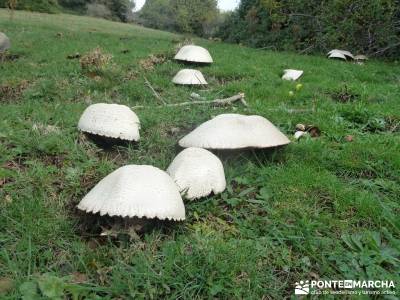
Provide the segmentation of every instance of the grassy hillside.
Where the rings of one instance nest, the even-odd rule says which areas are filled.
[[[396,280],[399,284],[400,254],[400,67],[398,63],[370,61],[362,65],[288,53],[278,53],[200,40],[194,42],[208,48],[216,63],[201,69],[210,83],[207,88],[194,89],[174,86],[169,80],[183,66],[170,59],[184,37],[139,27],[83,17],[16,12],[12,22],[6,10],[0,10],[0,31],[6,32],[13,44],[10,54],[19,58],[0,62],[0,279],[0,291],[9,290],[1,299],[13,299],[39,291],[51,298],[64,293],[87,299],[192,299],[215,298],[276,299],[293,296],[295,281],[316,279],[353,279]],[[103,239],[92,233],[99,228],[94,222],[88,230],[85,216],[76,212],[75,205],[99,180],[117,168],[127,164],[149,164],[165,169],[178,152],[177,141],[194,127],[214,116],[226,112],[264,115],[292,138],[296,123],[313,124],[322,131],[320,138],[304,138],[279,151],[253,152],[222,156],[229,188],[222,194],[186,204],[187,220],[182,223],[156,225],[154,229],[130,241],[126,237]],[[147,106],[136,111],[142,124],[140,145],[127,145],[104,150],[82,136],[77,132],[77,123],[82,112],[89,104],[98,102],[119,103],[131,106]],[[190,93],[195,92],[210,100],[244,92],[250,107],[234,106],[216,108],[205,105],[186,107],[161,107],[146,83],[146,78],[166,101],[173,103],[188,101]],[[81,71],[79,60],[66,57],[76,53],[84,54],[98,46],[113,55],[112,64],[95,76]],[[296,83],[281,81],[280,76],[285,68],[303,69],[302,89],[291,98],[288,91],[295,91]],[[166,56],[165,62],[151,66],[150,54]]]

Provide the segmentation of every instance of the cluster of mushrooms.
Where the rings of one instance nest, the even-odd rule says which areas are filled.
[[[359,63],[361,63],[369,59],[364,55],[353,55],[350,51],[337,49],[334,49],[329,52],[328,53],[328,58],[333,59],[338,59],[347,61],[348,60],[353,60]]]
[[[188,63],[199,64],[210,64],[214,62],[208,50],[202,47],[193,45],[186,45],[181,48],[175,56],[174,59],[180,61]],[[208,84],[202,73],[200,71],[193,69],[181,69],[175,76],[172,80],[172,82],[178,85],[206,85]]]
[[[237,114],[221,114],[202,124],[179,141],[179,145],[185,149],[176,156],[165,172],[153,166],[143,165],[128,165],[120,168],[110,174],[100,181],[82,200],[78,205],[78,209],[90,213],[104,215],[123,217],[180,221],[185,220],[185,206],[182,198],[193,200],[215,194],[222,193],[226,188],[226,182],[223,164],[219,158],[208,150],[259,149],[277,147],[289,144],[290,140],[268,120],[260,116],[249,116]],[[128,107],[123,105],[98,103],[91,105],[84,111],[79,121],[78,127],[81,132],[100,137],[136,142],[140,140],[140,121],[137,115]],[[212,58],[206,49],[196,46],[184,46],[174,58],[190,62],[212,63]],[[183,70],[173,79],[181,84],[198,84],[202,79],[195,70]]]

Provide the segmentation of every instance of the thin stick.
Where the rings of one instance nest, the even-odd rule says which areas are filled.
[[[165,100],[158,94],[152,86],[151,84],[145,76],[144,79],[146,84],[151,90],[156,98],[164,105],[166,105],[167,104]]]
[[[214,104],[219,106],[223,106],[232,104],[238,101],[240,101],[243,105],[247,107],[247,103],[244,98],[245,98],[245,94],[244,93],[240,93],[240,94],[228,98],[222,99],[217,99],[210,101],[192,101],[180,103],[169,104],[165,105],[171,107],[184,106],[198,104]]]
[[[193,105],[202,104],[213,104],[219,106],[223,106],[230,105],[236,102],[240,101],[244,106],[248,107],[248,105],[246,101],[245,100],[245,96],[244,92],[239,94],[228,98],[222,99],[217,99],[210,101],[191,101],[179,103],[165,104],[162,106],[157,106],[160,107],[176,107]],[[145,108],[145,106],[144,106],[136,106],[132,109]]]

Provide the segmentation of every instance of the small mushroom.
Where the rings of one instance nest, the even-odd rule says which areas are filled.
[[[303,131],[296,131],[294,135],[295,139],[298,140],[302,137],[308,134],[307,132]]]
[[[110,174],[100,181],[82,200],[77,207],[79,209],[88,213],[113,216],[135,218],[133,217],[152,219],[181,221],[185,219],[185,208],[178,187],[167,173],[153,166],[139,165],[129,165],[120,168]]]
[[[295,81],[301,77],[303,74],[305,72],[301,70],[287,69],[285,70],[284,71],[284,75],[282,77],[283,80],[294,81]]]
[[[235,149],[258,148],[266,148],[282,146],[290,143],[290,140],[269,121],[263,117],[254,115],[248,116],[237,114],[222,114],[202,124],[193,131],[184,137],[179,141],[179,145],[184,148],[195,147],[209,149],[218,149],[222,150]]]
[[[348,51],[344,50],[334,49],[328,53],[329,58],[339,58],[343,59],[343,55],[344,57],[344,59],[354,59],[354,57],[352,53]]]
[[[188,45],[182,47],[175,56],[174,59],[177,60],[196,63],[205,63],[209,64],[214,62],[208,50],[202,47],[193,45]]]
[[[306,126],[303,124],[297,124],[295,128],[297,129],[295,130],[302,131],[306,131]]]
[[[216,194],[221,193],[226,189],[226,182],[223,165],[219,158],[207,150],[199,148],[187,148],[177,155],[166,171],[177,184],[182,194],[184,194],[186,198],[192,200],[208,196],[212,193]]]
[[[128,107],[123,105],[98,103],[91,105],[85,110],[80,119],[78,125],[79,130],[83,132],[99,136],[129,141],[139,141],[140,137],[139,131],[140,127],[140,121],[136,114]]]
[[[184,69],[180,71],[179,71],[173,79],[172,82],[176,84],[183,85],[207,85],[207,81],[205,79],[203,75],[200,71],[192,69]]]
[[[312,125],[308,125],[306,128],[306,130],[311,136],[312,137],[319,137],[321,134],[321,130],[316,126]]]
[[[11,47],[11,43],[10,40],[4,33],[0,32],[0,53],[4,52],[10,48]]]

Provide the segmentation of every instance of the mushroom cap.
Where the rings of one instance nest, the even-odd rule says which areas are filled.
[[[331,52],[333,53],[329,54],[328,58],[331,58],[347,60],[346,56],[343,54],[339,52]]]
[[[182,47],[175,56],[174,59],[183,61],[199,63],[213,63],[213,60],[208,50],[202,47],[193,45],[188,45]]]
[[[354,57],[352,53],[348,51],[344,50],[336,49],[334,49],[329,52],[328,53],[328,54],[331,59],[331,55],[335,53],[335,54],[339,53],[343,55],[347,58],[354,59]],[[335,58],[341,58],[339,57],[332,57]]]
[[[179,145],[185,148],[192,147],[196,147],[208,149],[234,149],[257,148],[267,148],[280,146],[289,144],[290,140],[269,121],[263,117],[259,116],[248,116],[237,114],[222,114],[202,124],[179,141]]]
[[[368,60],[368,57],[365,55],[357,55],[353,58],[356,60],[361,61]]]
[[[201,148],[187,148],[178,154],[168,168],[167,172],[177,184],[182,194],[185,194],[186,198],[192,200],[208,196],[212,193],[217,194],[223,192],[226,187],[226,182],[223,165],[219,158],[209,151]]]
[[[179,71],[173,79],[172,82],[176,84],[185,85],[207,85],[207,83],[203,75],[200,71],[192,69],[184,69]]]
[[[4,34],[5,33],[0,32],[0,52],[3,52],[9,49],[11,45],[9,38]]]
[[[177,186],[167,173],[153,166],[141,165],[128,165],[118,169],[107,176],[98,183],[82,200],[78,205],[78,209],[95,214],[124,217],[155,218],[162,220],[168,219],[177,221],[185,219],[185,208]]]
[[[295,81],[300,78],[303,74],[304,72],[301,70],[287,69],[285,70],[284,71],[284,75],[282,77],[283,80],[291,80]]]
[[[141,138],[139,132],[140,126],[140,122],[136,114],[128,107],[123,105],[98,103],[89,106],[83,113],[78,123],[78,127],[81,131],[101,136],[130,141],[137,141]]]

